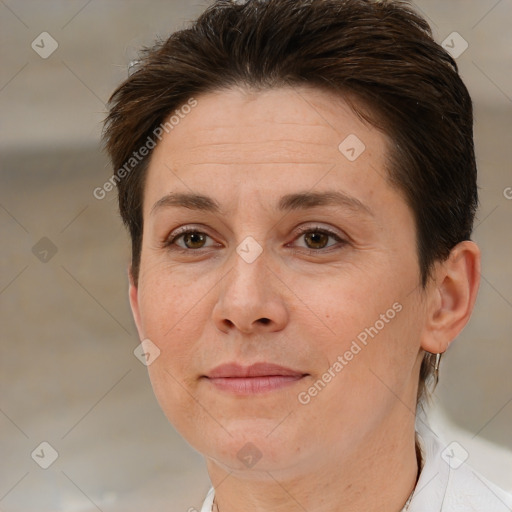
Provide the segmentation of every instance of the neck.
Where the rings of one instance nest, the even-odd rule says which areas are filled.
[[[218,512],[233,512],[241,510],[245,512],[297,512],[306,510],[310,512],[354,512],[362,510],[369,512],[400,512],[416,484],[419,471],[415,443],[414,416],[405,411],[395,428],[379,428],[351,454],[336,453],[334,447],[331,454],[316,463],[310,461],[308,468],[282,470],[255,471],[256,467],[249,473],[229,472],[211,460],[207,461],[209,474],[215,489]]]

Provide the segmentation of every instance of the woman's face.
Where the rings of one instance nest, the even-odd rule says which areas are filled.
[[[387,139],[382,133],[362,123],[340,98],[311,88],[284,88],[255,93],[235,89],[203,95],[155,148],[149,167],[144,196],[144,235],[138,287],[131,285],[130,298],[141,339],[149,339],[161,352],[149,366],[150,380],[163,411],[185,439],[211,461],[231,470],[287,470],[324,463],[329,457],[353,457],[361,445],[401,424],[413,422],[420,354],[420,338],[425,321],[413,217],[401,194],[388,183],[385,161]]]

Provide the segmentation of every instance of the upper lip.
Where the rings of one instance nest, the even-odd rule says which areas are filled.
[[[211,378],[244,378],[270,376],[303,376],[305,373],[275,364],[266,362],[261,362],[246,366],[235,363],[227,363],[216,367],[207,373],[206,377]]]

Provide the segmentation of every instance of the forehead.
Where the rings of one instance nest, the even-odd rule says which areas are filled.
[[[148,214],[154,202],[166,193],[176,190],[187,191],[216,192],[222,196],[232,192],[247,193],[250,188],[270,193],[287,188],[292,192],[294,183],[299,188],[311,188],[317,181],[321,188],[332,188],[341,185],[344,191],[354,193],[366,182],[364,195],[372,195],[375,188],[387,187],[385,164],[388,141],[385,135],[362,121],[340,96],[310,87],[285,87],[260,91],[237,88],[212,92],[197,97],[193,108],[174,113],[173,126],[154,150],[148,171],[144,204],[144,216]],[[231,182],[232,190],[225,190],[226,182]]]
[[[384,141],[384,136],[362,121],[354,112],[342,96],[308,86],[309,87],[286,87],[257,91],[240,87],[211,92],[199,96],[196,100],[197,106],[185,115],[180,116],[179,124],[173,127],[166,141],[168,146],[178,148],[185,138],[193,137],[194,146],[199,148],[201,140],[222,142],[243,143],[249,147],[250,143],[284,140],[300,140],[316,144],[322,144],[333,150],[331,158],[339,157],[338,145],[347,135],[354,134],[365,140],[370,149],[379,149]]]

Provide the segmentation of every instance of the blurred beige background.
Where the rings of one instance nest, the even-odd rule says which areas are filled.
[[[203,10],[207,2],[108,0],[4,0],[0,2],[0,140],[1,162],[0,223],[2,235],[0,289],[1,322],[0,363],[0,510],[4,512],[89,511],[184,511],[199,507],[210,484],[201,457],[180,439],[158,408],[143,365],[132,354],[138,343],[127,300],[128,241],[117,216],[114,191],[100,202],[93,197],[92,191],[112,174],[98,144],[107,98],[124,76],[137,48],[182,27]],[[472,321],[443,360],[432,420],[447,442],[457,440],[469,453],[468,462],[489,478],[512,492],[512,267],[510,263],[512,207],[512,0],[418,0],[415,4],[428,19],[439,43],[456,30],[469,46],[456,60],[475,103],[475,137],[480,176],[481,203],[474,238],[482,247],[484,258],[480,294]],[[49,442],[59,456],[46,471],[35,462],[51,461],[52,450],[40,442]],[[31,46],[34,40],[39,53],[49,52],[56,43],[56,51],[43,59]]]

